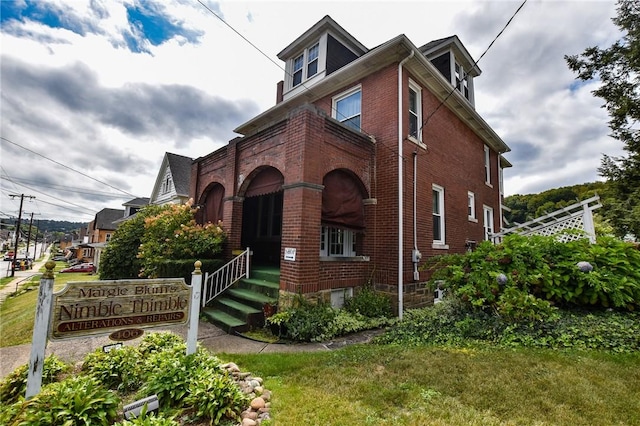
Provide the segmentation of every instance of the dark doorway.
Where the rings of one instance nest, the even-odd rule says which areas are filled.
[[[245,198],[243,207],[242,230],[242,239],[241,243],[243,247],[250,247],[253,252],[253,264],[272,265],[279,266],[281,247],[282,224],[283,208],[283,190],[279,192]]]

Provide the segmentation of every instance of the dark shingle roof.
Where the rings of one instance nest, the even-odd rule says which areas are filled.
[[[123,206],[141,207],[145,206],[149,204],[150,198],[146,197],[139,197],[134,199],[124,203],[123,202]]]
[[[117,225],[113,223],[124,216],[124,210],[113,209],[105,208],[96,214],[94,224],[94,229],[111,230],[115,230],[117,227]]]
[[[192,158],[166,152],[166,154],[173,181],[177,195],[182,196],[188,196],[190,183]]]

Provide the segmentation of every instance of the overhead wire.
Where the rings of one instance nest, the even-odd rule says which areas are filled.
[[[472,66],[472,69],[476,67],[478,63],[486,54],[494,44],[497,40],[503,33],[527,2],[529,0],[524,0],[508,20],[503,27],[493,39],[484,51],[477,60],[475,60]],[[437,112],[444,104],[451,95],[458,89],[454,86],[447,95],[438,105],[427,117],[423,122],[421,126],[418,131],[419,133],[427,125],[429,121]]]
[[[62,167],[77,173],[85,177],[104,185],[123,193],[131,197],[136,198],[136,196],[126,191],[116,187],[108,183],[104,182],[89,175],[57,161],[24,146],[10,140],[5,137],[0,136],[0,140],[1,139],[7,142],[25,150],[45,159],[58,165]]]
[[[211,9],[200,0],[197,0],[200,4],[245,41],[262,55],[266,57],[269,61],[275,64],[279,69],[283,70],[288,77],[292,77],[292,75],[284,68],[270,57],[220,16]],[[510,24],[526,3],[529,0],[524,0],[515,11],[503,27],[498,33],[480,56],[478,60],[474,61],[473,67],[477,66],[477,64],[486,54]],[[427,125],[430,120],[444,104],[449,97],[458,89],[454,87],[447,95],[427,117],[421,124],[420,131]],[[401,154],[396,151],[393,146],[382,145],[395,154],[399,155],[404,158]],[[370,137],[374,136],[366,132],[359,124],[358,127],[360,131]],[[312,92],[312,90],[302,82],[301,85],[307,91]],[[339,112],[332,105],[332,109],[337,115]]]

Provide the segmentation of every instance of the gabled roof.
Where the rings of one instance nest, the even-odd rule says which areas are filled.
[[[285,60],[293,54],[297,53],[297,51],[306,47],[312,42],[318,39],[324,33],[330,30],[340,38],[342,42],[359,56],[367,52],[369,50],[337,23],[329,16],[327,15],[286,47],[277,55],[280,60]]]
[[[144,197],[139,197],[122,204],[124,206],[138,207],[142,207],[148,205],[150,200],[150,198]]]
[[[93,225],[93,229],[108,230],[115,230],[117,227],[117,225],[113,223],[124,215],[124,210],[105,208],[96,214]]]
[[[456,35],[455,35],[432,41],[424,45],[419,48],[420,52],[428,58],[432,59],[439,56],[449,50],[453,50],[455,57],[457,58],[473,77],[479,76],[481,71],[470,54]]]
[[[160,191],[167,169],[170,175],[173,185],[170,198],[175,201],[179,198],[185,199],[189,196],[192,158],[172,153],[166,152],[158,172],[152,193],[149,202],[151,204],[156,204],[159,198],[164,198],[160,196]]]
[[[278,104],[234,129],[236,133],[247,136],[254,134],[269,127],[274,123],[285,119],[289,111],[306,103],[312,103],[335,92],[337,88],[349,85],[385,67],[406,59],[405,67],[441,101],[469,127],[481,140],[500,154],[511,151],[506,144],[474,109],[458,90],[452,90],[451,84],[419,49],[406,36],[402,34],[370,50],[358,58],[321,80],[313,86],[313,90],[305,90]]]
[[[182,196],[188,196],[190,182],[192,158],[167,152],[166,155],[174,184],[177,195]]]

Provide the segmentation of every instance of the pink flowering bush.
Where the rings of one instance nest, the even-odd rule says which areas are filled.
[[[194,216],[197,210],[189,203],[182,205],[164,205],[162,210],[156,214],[145,218],[144,223],[144,233],[142,237],[137,256],[141,261],[142,267],[140,277],[156,277],[159,264],[168,259],[174,260],[187,259],[212,259],[221,252],[226,235],[221,227],[221,223],[216,224],[208,223],[201,225],[196,223]]]

